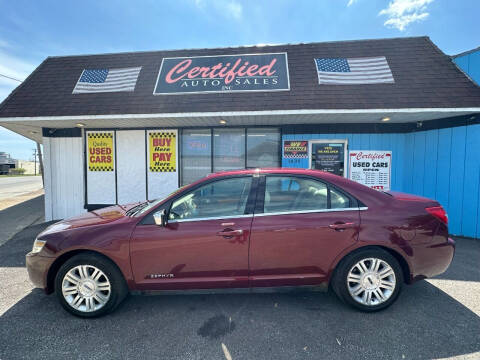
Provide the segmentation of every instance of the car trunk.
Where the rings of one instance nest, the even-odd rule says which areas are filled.
[[[387,191],[389,192],[384,192],[391,196],[396,200],[415,202],[419,202],[424,203],[426,207],[433,206],[440,206],[439,202],[435,200],[420,196],[412,194],[405,193],[393,191]]]

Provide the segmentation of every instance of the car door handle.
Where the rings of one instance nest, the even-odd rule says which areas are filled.
[[[330,228],[337,231],[341,231],[346,229],[348,228],[352,228],[356,226],[357,225],[353,222],[349,222],[347,223],[340,223],[330,224],[329,227]]]
[[[226,229],[228,230],[221,231],[216,233],[217,236],[221,236],[225,237],[230,238],[234,236],[239,236],[243,235],[243,230],[239,229],[240,230],[234,230]]]

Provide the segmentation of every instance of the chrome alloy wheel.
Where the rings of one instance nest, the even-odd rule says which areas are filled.
[[[391,266],[385,261],[377,258],[366,258],[356,263],[349,271],[347,279],[347,286],[350,294],[354,300],[363,305],[372,306],[378,305],[388,300],[394,292],[396,284],[396,280],[395,273]]]
[[[111,292],[111,285],[109,279],[101,270],[94,266],[90,265],[79,265],[69,270],[65,275],[62,282],[62,294],[67,303],[73,308],[82,312],[92,312],[101,309],[109,300]]]

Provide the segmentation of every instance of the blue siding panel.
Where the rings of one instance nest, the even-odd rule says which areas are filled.
[[[443,207],[448,211],[449,202],[450,172],[450,163],[451,145],[452,129],[439,129],[438,154],[437,181],[436,194],[435,199],[440,202]]]
[[[394,147],[392,155],[392,165],[395,169],[395,185],[391,190],[399,191],[403,191],[404,173],[405,166],[404,163],[406,134],[394,134]]]
[[[462,228],[462,234],[471,237],[480,237],[479,229],[480,207],[480,155],[479,151],[480,147],[480,125],[473,125],[466,128],[466,141],[465,146],[466,150],[465,159],[465,163],[463,195]]]
[[[480,51],[476,51],[478,52],[472,53],[470,54],[469,65],[469,69],[468,73],[471,78],[478,84],[480,85]]]
[[[423,195],[429,198],[434,199],[436,198],[437,172],[437,166],[438,144],[438,130],[426,131],[425,155],[424,172]]]
[[[413,160],[412,167],[413,165],[412,182],[412,193],[423,196],[424,176],[425,160],[425,153],[426,133],[422,131],[414,133],[414,141]]]
[[[472,125],[467,127],[460,127],[401,134],[351,134],[347,133],[337,134],[283,134],[282,140],[342,139],[348,139],[348,150],[392,150],[392,190],[418,194],[439,201],[449,214],[450,220],[450,233],[472,237],[480,237],[480,125]],[[286,159],[282,159],[282,166],[305,168],[309,166],[308,159],[301,159],[297,163],[290,164]]]
[[[452,144],[450,162],[450,171],[449,204],[448,208],[449,218],[449,229],[452,234],[461,234],[463,194],[463,189],[465,158],[465,150],[466,128],[465,126],[452,128]]]
[[[414,134],[408,133],[410,134],[406,134],[405,140],[404,155],[403,161],[404,171],[403,185],[402,190],[403,192],[412,193],[413,191],[413,175],[414,153]]]
[[[469,53],[459,57],[454,58],[453,60],[470,78],[478,84],[480,84],[480,50]]]
[[[478,238],[480,238],[480,191],[478,191],[478,205],[476,217],[476,233],[475,237]],[[479,189],[480,187],[480,174],[479,172],[478,187]],[[468,236],[470,235],[465,235]]]

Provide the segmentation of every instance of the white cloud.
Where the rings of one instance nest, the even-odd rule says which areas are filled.
[[[235,1],[230,1],[225,4],[225,5],[228,12],[229,13],[235,18],[237,19],[241,19],[242,17],[243,12],[243,8],[241,4]]]
[[[359,0],[349,0],[348,4],[346,5],[348,6],[350,6]]]
[[[435,0],[394,0],[389,3],[388,7],[380,11],[378,15],[385,15],[388,19],[384,22],[384,26],[396,28],[401,31],[404,31],[409,24],[419,21],[425,20],[430,15],[427,11],[427,6]]]
[[[235,0],[194,0],[195,6],[200,9],[204,11],[212,9],[217,13],[225,17],[229,17],[238,20],[242,19],[243,15],[243,7],[241,3]]]

